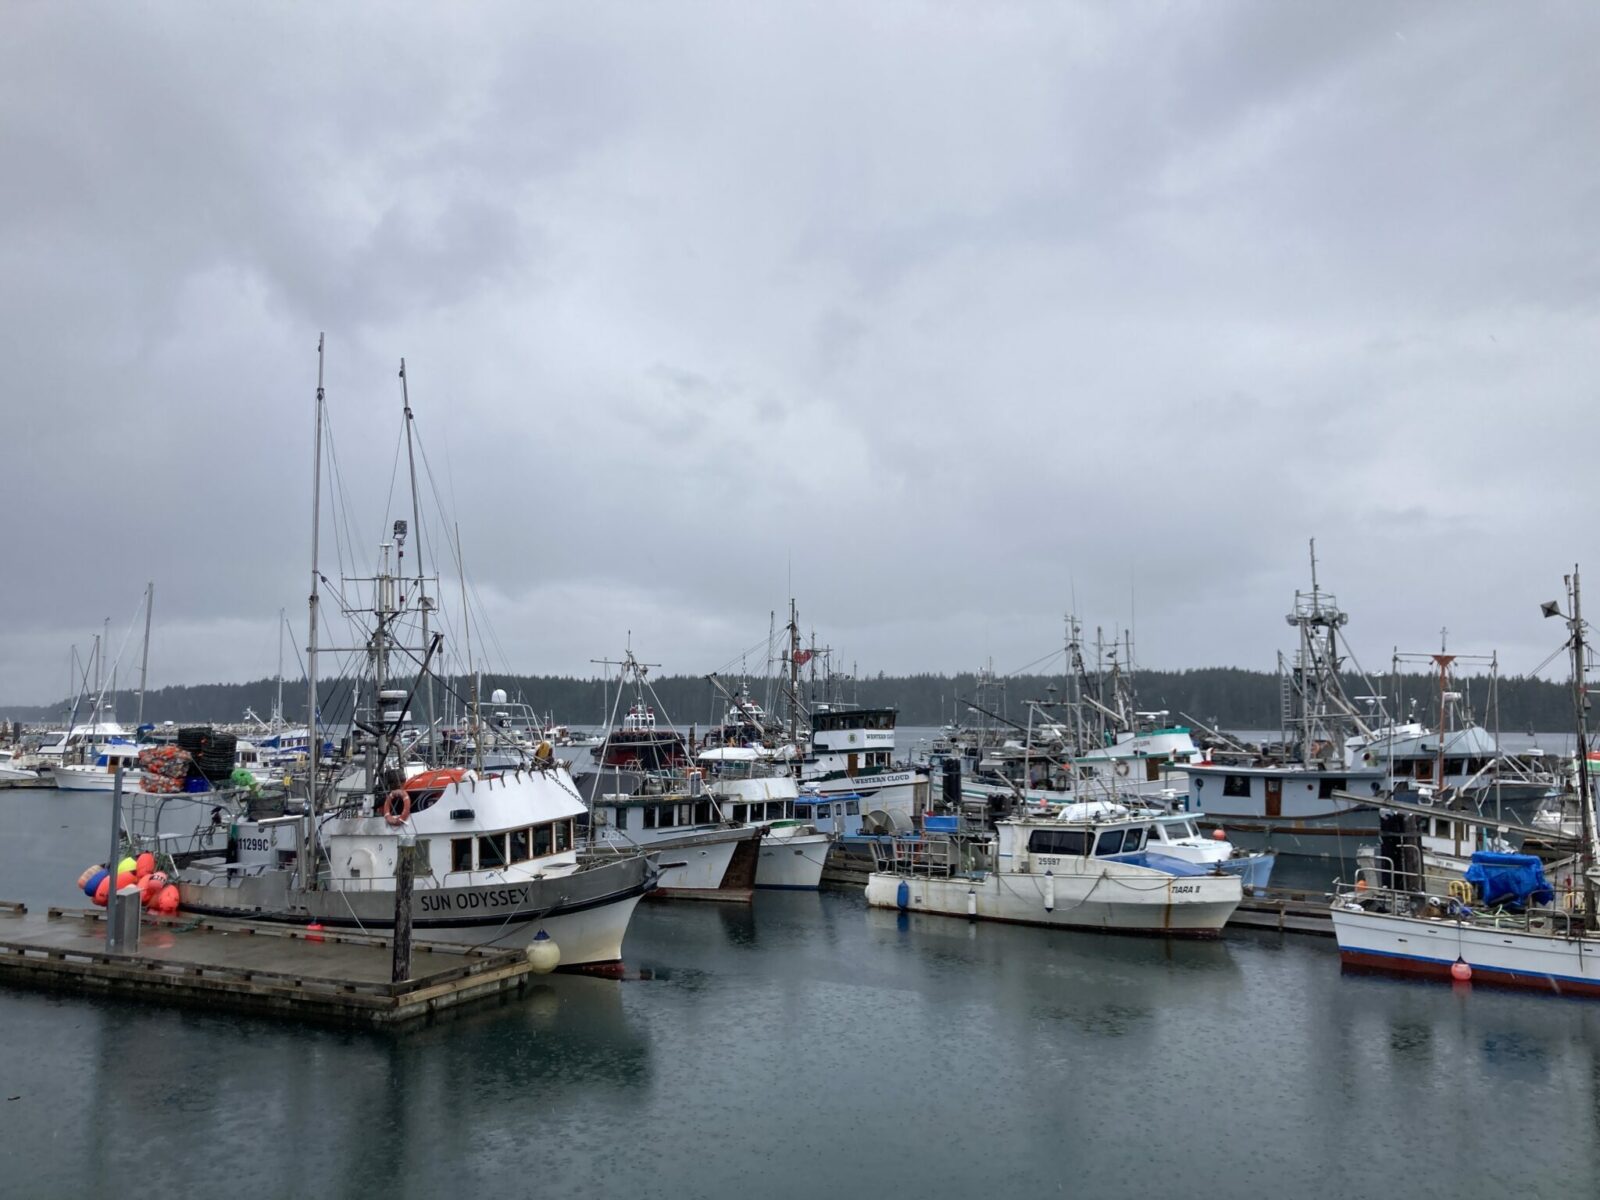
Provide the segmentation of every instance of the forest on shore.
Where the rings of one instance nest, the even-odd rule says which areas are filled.
[[[1070,695],[1070,681],[1063,676],[1017,675],[984,682],[973,674],[924,674],[833,679],[829,685],[802,681],[802,699],[898,709],[902,726],[938,726],[949,722],[978,723],[980,709],[1025,726],[1029,722],[1030,700],[1049,708]],[[1177,671],[1141,670],[1136,677],[1136,705],[1142,711],[1166,711],[1171,721],[1234,730],[1271,730],[1280,727],[1281,687],[1277,674],[1233,668],[1203,668]],[[1451,688],[1463,694],[1465,710],[1489,729],[1559,731],[1573,725],[1571,685],[1530,677],[1476,677],[1452,679]],[[233,723],[246,721],[248,711],[265,720],[272,713],[280,686],[274,678],[247,682],[176,686],[150,690],[143,699],[144,722]],[[619,690],[616,679],[533,676],[484,676],[481,686],[485,703],[497,688],[561,724],[601,727],[610,721]],[[719,723],[740,680],[668,675],[651,681],[648,701],[671,722],[682,727]],[[1437,709],[1438,677],[1416,674],[1375,680],[1394,711],[1397,694],[1401,711],[1431,722]],[[0,720],[63,724],[74,709],[70,699],[43,706],[0,706]],[[444,721],[461,712],[472,693],[469,680],[446,679],[435,694],[435,715]],[[349,682],[329,680],[318,689],[323,719],[341,721],[349,717]],[[305,721],[307,690],[304,678],[282,682],[283,718],[293,724]],[[779,682],[758,678],[744,681],[753,699],[778,715],[785,709]],[[115,697],[115,716],[132,725],[139,707],[136,693],[121,690]],[[1347,694],[1357,698],[1368,693],[1368,682],[1351,677],[1345,681]],[[415,719],[424,720],[425,701],[420,696],[411,704]],[[633,696],[630,684],[616,713],[620,716]],[[78,701],[79,720],[87,717],[88,702]]]

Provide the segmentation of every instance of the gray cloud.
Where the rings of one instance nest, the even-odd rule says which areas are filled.
[[[0,700],[39,700],[61,691],[68,645],[130,618],[146,578],[158,585],[153,676],[165,684],[271,671],[280,606],[303,624],[315,337],[329,331],[329,391],[353,538],[365,560],[393,515],[402,354],[433,471],[507,666],[578,673],[632,635],[671,670],[705,670],[759,639],[792,588],[824,638],[870,669],[1021,667],[1056,643],[1069,605],[1106,627],[1133,625],[1151,665],[1270,664],[1312,535],[1368,664],[1451,631],[1463,651],[1499,646],[1512,670],[1534,665],[1549,649],[1535,606],[1591,548],[1595,487],[1585,432],[1597,371],[1597,15],[1585,5],[1517,12],[1497,6],[810,6],[801,11],[708,3],[592,10],[514,5],[220,10],[181,5],[15,6],[0,54],[0,381],[8,515]],[[442,559],[450,529],[433,520],[427,547]]]

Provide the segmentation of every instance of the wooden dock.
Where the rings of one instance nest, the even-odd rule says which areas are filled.
[[[477,949],[419,943],[414,947],[413,978],[400,984],[390,983],[392,948],[387,939],[242,921],[145,916],[136,952],[106,953],[104,911],[50,908],[44,915],[29,913],[23,904],[0,903],[0,983],[50,990],[143,999],[162,1004],[226,1008],[338,1024],[388,1025],[424,1017],[463,1003],[519,989],[529,984],[535,972],[524,951]]]
[[[1298,889],[1269,888],[1253,893],[1248,891],[1228,922],[1229,927],[1249,927],[1332,937],[1334,933],[1331,917],[1332,895]]]

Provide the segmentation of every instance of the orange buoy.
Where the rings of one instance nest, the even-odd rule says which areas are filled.
[[[175,914],[180,908],[180,894],[177,886],[169,883],[161,889],[151,907],[155,912],[165,915]]]
[[[102,907],[106,906],[112,882],[109,875],[101,880],[92,897],[93,902],[98,906]]]
[[[321,923],[315,921],[307,925],[307,941],[321,942],[325,939],[321,936],[324,927]]]
[[[1450,969],[1451,978],[1458,982],[1470,982],[1472,975],[1472,969],[1463,959],[1458,958]]]
[[[156,862],[154,854],[150,852],[142,852],[135,860],[135,875],[141,880],[152,874],[156,869]]]
[[[1212,832],[1212,839],[1219,841],[1223,841],[1227,840],[1227,836],[1225,830],[1221,828],[1218,828]]]

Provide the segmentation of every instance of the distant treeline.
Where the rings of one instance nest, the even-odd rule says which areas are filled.
[[[1068,679],[1058,676],[1013,676],[980,689],[978,678],[970,674],[926,674],[835,680],[830,688],[803,681],[805,698],[898,708],[902,725],[933,726],[953,721],[973,723],[973,705],[1026,725],[1029,701],[1059,701],[1071,693]],[[1272,730],[1280,726],[1280,683],[1276,674],[1232,668],[1208,668],[1179,671],[1142,670],[1137,677],[1137,706],[1142,710],[1167,710],[1175,722],[1186,718],[1227,729]],[[1502,677],[1493,688],[1487,676],[1452,681],[1479,723],[1508,730],[1562,731],[1573,724],[1570,686],[1529,677]],[[273,679],[245,683],[177,686],[147,692],[143,712],[145,722],[244,722],[247,708],[264,719],[271,714],[279,685]],[[566,725],[603,725],[610,719],[617,692],[617,681],[543,676],[484,678],[484,702],[497,687]],[[651,681],[650,702],[675,725],[703,727],[720,721],[728,706],[727,695],[703,677],[665,677]],[[1404,710],[1431,721],[1437,705],[1437,677],[1409,675],[1375,682],[1392,698],[1398,688]],[[66,700],[49,706],[0,706],[0,718],[35,723],[64,723],[72,703]],[[448,680],[436,694],[435,713],[442,720],[457,718],[471,692],[470,682],[460,678]],[[349,681],[330,681],[318,691],[324,720],[343,721],[349,717]],[[301,680],[284,682],[284,717],[294,724],[305,720],[306,686]],[[780,716],[784,705],[778,684],[755,678],[747,683],[754,700]],[[138,707],[135,693],[118,692],[114,711],[120,720],[131,725]],[[1368,692],[1365,681],[1346,679],[1346,693],[1356,697]],[[411,705],[414,719],[425,720],[427,703],[420,696]],[[632,695],[629,691],[617,712],[620,717]],[[738,687],[738,679],[728,679],[723,688]],[[79,704],[80,720],[87,716],[87,705]]]

